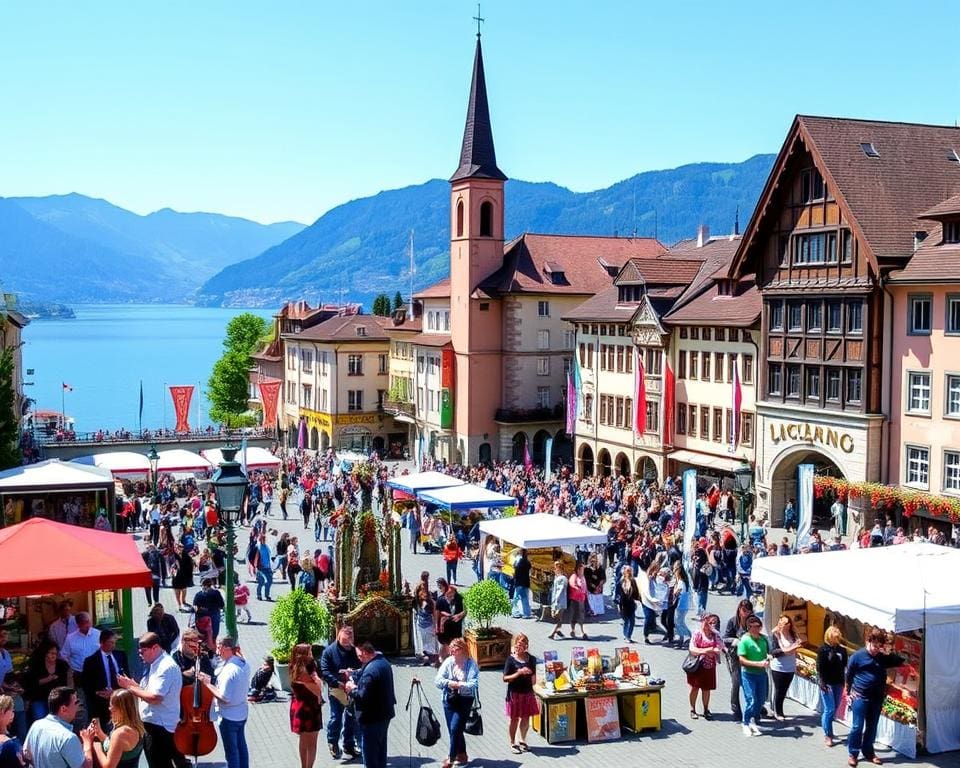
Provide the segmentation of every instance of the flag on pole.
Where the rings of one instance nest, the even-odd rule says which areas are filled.
[[[528,472],[532,470],[533,464],[530,453],[529,448],[529,442],[525,441],[524,446],[524,464],[525,468]]]
[[[138,419],[142,424],[142,419],[144,403],[143,384],[142,380],[140,380],[139,397],[139,415]]]
[[[567,375],[566,430],[566,435],[574,435],[577,409],[577,393],[575,385],[573,369],[571,368]]]
[[[674,373],[668,361],[665,361],[663,385],[662,406],[662,411],[661,415],[662,423],[662,445],[672,445],[674,422],[675,400],[675,378]]]
[[[544,474],[545,480],[550,481],[552,474],[551,470],[552,462],[552,456],[553,442],[554,438],[551,436],[545,440],[545,465]]]
[[[575,416],[583,416],[583,391],[580,364],[578,356],[575,353],[573,361],[574,384],[575,398]]]
[[[814,498],[813,481],[815,468],[813,464],[805,463],[799,465],[797,469],[797,477],[799,512],[799,520],[795,545],[795,549],[798,551],[809,543],[810,534],[812,523]]]
[[[742,398],[742,390],[738,370],[738,356],[734,356],[731,361],[733,369],[732,378],[732,413],[731,436],[729,451],[734,453],[738,447],[740,436],[740,429]]]
[[[645,374],[642,359],[637,348],[634,348],[634,363],[635,391],[636,395],[634,399],[634,428],[636,433],[643,435],[646,431],[646,401]]]
[[[62,385],[63,390],[66,391],[71,392],[73,391],[73,387],[67,383],[64,382]]]
[[[697,481],[697,470],[692,468],[684,471],[682,480],[684,533],[683,538],[683,550],[685,554],[690,552],[696,529],[697,521],[696,509],[697,495],[696,491]]]

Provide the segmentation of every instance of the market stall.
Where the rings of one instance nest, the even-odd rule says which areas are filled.
[[[170,473],[169,474],[206,472],[212,470],[213,466],[209,460],[194,452],[184,449],[170,449],[159,452],[159,460],[157,466],[157,472],[161,474]]]
[[[396,476],[387,480],[387,484],[390,488],[413,497],[420,491],[464,485],[463,481],[450,475],[433,471],[422,472]]]
[[[420,501],[451,511],[458,511],[463,512],[474,509],[487,509],[515,507],[518,503],[515,497],[504,494],[471,484],[462,484],[458,485],[418,491],[416,495]]]
[[[266,449],[258,446],[248,446],[245,451],[239,451],[235,460],[245,465],[247,469],[274,470],[280,469],[281,459]],[[224,461],[221,448],[201,450],[202,457],[215,467],[220,465]]]
[[[909,757],[915,757],[918,743],[932,753],[960,749],[960,669],[955,661],[960,648],[960,589],[956,588],[960,564],[960,551],[926,543],[909,543],[895,546],[755,560],[752,579],[766,585],[765,620],[769,631],[783,612],[790,615],[805,645],[798,654],[798,673],[788,695],[813,709],[820,708],[814,656],[828,626],[838,626],[850,651],[864,646],[864,636],[874,627],[890,634],[895,652],[907,659],[905,666],[890,671],[886,700],[878,729],[878,741]],[[845,701],[838,712],[845,723],[850,716]]]
[[[0,471],[0,500],[4,512],[1,525],[15,525],[31,518],[43,518],[92,528],[101,515],[113,527],[115,484],[110,469],[51,459],[42,462]]]
[[[33,517],[25,522],[0,529],[0,605],[2,609],[2,624],[8,631],[8,651],[24,655],[36,642],[41,632],[57,619],[59,604],[66,601],[72,605],[72,612],[89,611],[96,626],[116,628],[123,646],[132,659],[135,649],[131,588],[152,586],[151,575],[131,537]]]
[[[129,451],[118,451],[114,452],[103,452],[75,458],[71,460],[73,463],[107,469],[116,477],[149,477],[151,470],[149,460],[145,454]]]

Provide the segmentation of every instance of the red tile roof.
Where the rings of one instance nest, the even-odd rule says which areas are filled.
[[[420,333],[405,340],[413,344],[421,346],[440,347],[447,345],[451,342],[451,334],[425,333]]]
[[[619,269],[631,258],[657,258],[667,249],[654,238],[628,238],[570,235],[547,235],[526,233],[506,245],[503,266],[479,284],[479,291],[486,294],[523,293],[568,294],[592,295],[610,286],[611,274],[603,264]],[[564,279],[554,282],[546,269],[548,262],[555,273],[562,272]]]
[[[906,266],[901,270],[891,272],[888,279],[892,283],[925,283],[960,282],[960,244],[940,244],[942,237],[942,229],[938,226],[930,234],[924,244],[915,252]]]
[[[960,213],[960,194],[952,196],[922,213],[918,218],[927,219],[937,219],[945,216],[954,215]]]
[[[562,320],[573,321],[613,321],[628,322],[637,310],[639,302],[618,303],[618,296],[619,290],[617,286],[610,286],[562,316]]]
[[[615,280],[615,284],[674,285],[687,285],[700,271],[703,261],[690,259],[670,259],[632,258],[623,267]]]
[[[709,324],[723,326],[749,326],[757,321],[761,313],[762,301],[761,295],[752,281],[741,283],[736,296],[720,296],[718,289],[718,281],[714,280],[708,288],[668,314],[665,319],[666,323],[677,325]]]
[[[353,341],[357,342],[370,341],[384,341],[388,340],[386,329],[392,325],[392,319],[388,317],[382,317],[371,315],[351,315],[332,318],[300,332],[292,334],[286,334],[285,338],[293,340],[302,340],[326,342],[336,341],[340,342]],[[364,335],[358,335],[358,328],[364,329]]]
[[[446,277],[414,294],[414,299],[437,298],[449,298],[451,295],[450,282],[450,278]]]

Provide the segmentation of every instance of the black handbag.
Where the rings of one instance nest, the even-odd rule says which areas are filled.
[[[479,686],[472,707],[465,720],[464,733],[475,736],[482,736],[484,732],[481,710],[481,704],[479,696]]]
[[[694,674],[700,670],[702,663],[702,656],[689,653],[688,654],[682,663],[682,670],[688,674]]]
[[[420,682],[416,679],[412,684],[406,707],[408,712],[415,687],[418,697],[419,709],[415,731],[415,737],[418,743],[427,747],[434,746],[441,738],[441,726],[432,709],[424,698]]]

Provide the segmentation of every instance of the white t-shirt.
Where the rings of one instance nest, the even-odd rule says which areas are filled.
[[[85,636],[78,629],[67,635],[59,655],[66,661],[74,672],[82,672],[84,661],[91,655],[97,652],[100,646],[100,630],[91,626]]]
[[[173,733],[180,719],[180,696],[182,685],[182,674],[179,667],[165,651],[152,663],[140,685],[148,692],[160,694],[162,699],[161,703],[153,704],[140,700],[139,705],[140,713],[144,722],[161,726],[169,732]]]
[[[242,722],[247,720],[248,710],[247,692],[249,688],[251,675],[249,666],[244,659],[237,656],[233,656],[221,666],[217,676],[217,690],[228,702],[216,700],[217,708],[221,718],[235,722]]]

